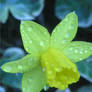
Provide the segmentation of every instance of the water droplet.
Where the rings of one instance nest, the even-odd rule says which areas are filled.
[[[80,62],[82,59],[83,58],[79,58]]]
[[[82,50],[81,52],[80,50],[80,54],[83,54]]]
[[[18,73],[16,73],[16,76],[18,76]]]
[[[30,40],[30,43],[32,43],[32,40]]]
[[[87,53],[89,51],[85,50],[84,52]]]
[[[43,68],[42,71],[45,72],[46,70],[46,68]]]
[[[65,44],[66,42],[66,40],[64,40],[63,39],[62,44]]]
[[[31,27],[27,30],[30,32],[34,29]]]
[[[52,72],[53,71],[48,71],[48,75],[49,73],[51,76]]]
[[[8,71],[11,71],[12,69],[12,68],[8,66],[4,68]]]
[[[69,30],[73,30],[75,28],[72,26],[73,25],[69,26]]]
[[[64,21],[67,22],[68,22],[68,18],[65,18]]]
[[[74,48],[70,48],[71,52],[73,49]]]
[[[70,34],[66,34],[65,37],[68,38],[70,37]]]
[[[22,66],[20,65],[19,64],[18,69],[22,69]]]
[[[28,80],[28,82],[32,82],[32,78],[26,79]]]
[[[76,53],[78,53],[78,50],[73,51]]]
[[[42,42],[44,41],[40,42],[40,46],[44,46],[44,42]]]
[[[58,68],[54,69],[58,72],[60,72],[60,69]]]

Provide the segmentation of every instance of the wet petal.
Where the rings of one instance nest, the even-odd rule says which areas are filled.
[[[16,73],[22,73],[30,70],[38,65],[39,65],[40,61],[39,63],[39,57],[38,56],[34,56],[29,54],[23,58],[16,61],[13,61],[5,64],[1,67],[3,71],[4,70],[5,72]]]
[[[38,67],[29,72],[24,73],[22,81],[22,86],[23,92],[40,92],[44,86],[45,84],[46,86],[46,79],[45,74],[42,70],[41,67]]]
[[[62,51],[65,56],[74,62],[74,63],[82,60],[86,58],[91,55],[92,55],[92,43],[85,42],[81,41],[74,41],[70,43],[67,47],[62,50],[64,51]]]
[[[42,26],[41,25],[36,23],[32,21],[22,21],[21,24],[20,28],[21,32],[22,39],[23,41],[24,47],[28,53],[34,54],[38,54],[41,53],[47,49],[49,45],[50,36],[47,30],[48,29],[46,29]]]
[[[66,16],[55,28],[52,33],[51,38],[51,47],[56,48],[62,50],[66,45],[70,43],[70,41],[72,41],[76,34],[78,25],[78,20],[76,14],[73,12],[72,12],[67,15]]]

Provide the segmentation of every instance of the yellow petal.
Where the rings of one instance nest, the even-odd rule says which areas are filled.
[[[41,62],[43,69],[44,71],[45,69],[47,80],[47,81],[50,87],[55,87],[60,89],[63,90],[67,88],[69,84],[71,84],[78,81],[80,76],[77,69],[76,65],[71,61],[66,58],[61,52],[55,49],[49,49],[41,55]]]

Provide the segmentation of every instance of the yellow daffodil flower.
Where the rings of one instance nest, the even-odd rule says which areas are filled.
[[[24,73],[22,81],[22,86],[23,92],[40,92],[44,86],[44,85],[48,84],[51,87],[59,88],[59,89],[63,90],[67,88],[69,84],[71,84],[76,82],[79,80],[80,76],[75,63],[84,59],[91,55],[92,55],[92,44],[87,42],[79,41],[72,41],[76,34],[78,25],[78,22],[76,14],[73,12],[71,12],[56,26],[51,35],[51,37],[47,30],[47,29],[36,23],[32,21],[22,21],[20,27],[23,43],[25,50],[29,53],[25,57],[19,60],[7,63],[2,66],[2,69],[7,72],[14,73]]]

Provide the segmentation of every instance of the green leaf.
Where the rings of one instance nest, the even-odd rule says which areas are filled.
[[[0,22],[5,23],[7,21],[8,15],[8,9],[6,3],[6,1],[4,0],[0,0]]]
[[[40,62],[39,61],[39,57],[38,56],[34,56],[29,54],[23,58],[16,61],[13,61],[5,64],[1,67],[3,71],[4,69],[5,72],[16,73],[22,73],[26,71],[28,71],[33,68],[37,66],[37,64],[38,66]]]
[[[92,83],[92,56],[91,56],[86,59],[82,61],[77,63],[78,70],[80,73],[80,75]]]
[[[2,82],[5,86],[6,85],[11,86],[9,87],[17,88],[21,89],[21,85],[22,75],[24,74],[16,74],[18,73],[14,74],[6,73],[3,75]]]
[[[32,21],[22,21],[21,26],[20,28],[23,42],[24,46],[24,47],[26,50],[28,52],[32,54],[39,54],[48,49],[49,45],[50,36],[47,30],[48,29],[46,29],[40,25]]]
[[[0,77],[1,83],[4,83],[2,84],[7,85],[14,88],[18,88],[21,89],[21,82],[22,76],[23,74],[18,73],[20,74],[15,74],[7,73],[3,71],[0,69]],[[9,62],[10,62],[14,60],[20,59],[21,58],[25,56],[23,55],[25,55],[23,50],[21,48],[15,47],[11,47],[9,48],[8,48],[5,50],[0,62],[0,68],[1,66],[1,65],[6,63]]]
[[[77,24],[78,20],[77,22],[77,17],[75,13],[73,12],[72,12],[67,15],[66,16],[55,28],[53,31],[52,35],[51,36],[51,47],[56,48],[62,50],[66,45],[70,43],[70,41],[72,41],[75,36],[77,31],[78,23]]]
[[[44,0],[16,0],[17,2],[12,5],[10,5],[10,10],[13,15],[16,19],[23,20],[32,20],[33,19],[40,14],[43,8],[44,4]]]
[[[78,16],[79,23],[78,23],[80,27],[90,27],[88,26],[92,25],[92,0],[56,0],[55,11],[56,16],[60,19],[60,20],[64,18],[65,15],[72,11],[75,11]]]
[[[22,81],[22,86],[23,92],[40,92],[46,83],[45,73],[42,71],[41,67],[38,67],[29,72],[24,73]]]
[[[79,41],[74,41],[70,43],[67,47],[62,50],[64,51],[62,51],[65,56],[67,56],[67,58],[68,58],[74,62],[77,62],[82,60],[86,58],[91,55],[92,55],[92,44],[87,42]]]
[[[87,86],[83,86],[79,88],[76,92],[92,92],[92,85],[85,85]]]
[[[37,17],[37,15],[38,17],[41,12],[42,12],[44,5],[44,0],[11,0],[13,1],[9,0],[0,0],[0,22],[5,23],[8,17],[9,10],[15,18],[21,20],[31,20]]]

